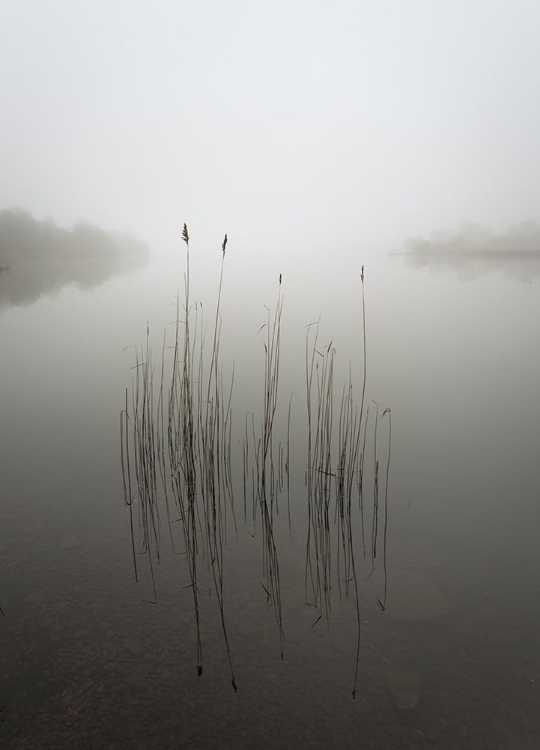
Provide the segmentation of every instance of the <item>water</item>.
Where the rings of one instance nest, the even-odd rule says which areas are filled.
[[[0,470],[2,479],[1,568],[0,734],[4,747],[135,748],[213,747],[532,748],[540,743],[538,655],[538,456],[540,444],[540,349],[537,345],[540,281],[535,265],[484,267],[470,275],[453,269],[415,268],[394,257],[366,256],[368,396],[393,411],[388,528],[388,609],[380,612],[362,565],[361,646],[356,700],[352,696],[357,631],[354,597],[342,602],[335,587],[328,624],[304,600],[305,547],[304,356],[305,326],[321,316],[321,343],[335,343],[339,376],[361,364],[361,262],[336,260],[332,268],[314,259],[309,271],[266,258],[242,268],[231,252],[224,283],[222,360],[228,374],[235,368],[233,417],[241,433],[245,412],[261,413],[264,350],[259,330],[278,295],[278,273],[283,272],[284,301],[280,391],[281,425],[293,390],[292,542],[282,497],[275,530],[280,566],[285,658],[282,662],[274,612],[265,595],[260,527],[244,526],[241,491],[235,493],[239,538],[229,532],[225,555],[227,624],[238,692],[232,690],[216,598],[202,585],[200,598],[204,672],[197,677],[194,605],[185,556],[170,554],[165,533],[161,565],[156,569],[157,605],[143,555],[139,583],[134,582],[128,512],[123,506],[118,417],[133,376],[134,344],[144,340],[148,320],[153,348],[159,354],[164,326],[171,334],[176,290],[182,285],[182,255],[155,255],[147,268],[86,290],[71,287],[27,305],[5,307],[0,313],[1,381]],[[201,300],[210,324],[220,262],[204,254],[193,262],[192,297]]]

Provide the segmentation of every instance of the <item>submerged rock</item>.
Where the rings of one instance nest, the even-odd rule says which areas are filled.
[[[448,602],[429,578],[425,575],[395,568],[390,568],[387,573],[387,584],[386,605],[383,613],[390,618],[414,621],[423,621],[436,619],[449,613],[452,608]],[[370,606],[381,609],[377,602],[383,600],[384,586],[384,571],[377,571],[363,583],[361,589]]]
[[[137,639],[132,637],[128,637],[123,643],[124,648],[130,653],[135,656],[140,656],[143,652],[143,645],[141,641]]]
[[[396,670],[388,673],[386,681],[387,687],[391,693],[399,709],[414,709],[417,705],[420,699],[421,687],[421,675],[417,672],[402,670]]]

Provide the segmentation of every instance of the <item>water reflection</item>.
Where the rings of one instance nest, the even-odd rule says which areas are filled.
[[[156,396],[161,388],[162,330],[175,316],[158,278],[182,279],[184,255],[177,252],[127,284],[104,285],[82,299],[75,291],[39,308],[13,310],[2,318],[0,466],[2,501],[0,530],[1,604],[0,628],[6,648],[0,648],[0,747],[30,750],[79,746],[91,747],[312,748],[532,748],[540,732],[537,684],[539,564],[537,482],[539,405],[536,330],[540,302],[520,286],[492,276],[488,283],[460,285],[456,276],[422,278],[397,266],[371,269],[367,280],[368,394],[391,402],[395,414],[389,501],[388,596],[384,613],[376,603],[384,591],[384,569],[371,573],[371,513],[366,519],[367,560],[358,570],[362,639],[356,700],[351,700],[357,638],[354,581],[347,583],[348,530],[334,496],[312,495],[312,507],[322,513],[307,525],[305,349],[305,323],[316,318],[303,308],[295,320],[286,266],[279,397],[274,436],[275,485],[287,464],[289,390],[294,390],[291,424],[291,504],[293,540],[289,535],[287,486],[275,498],[273,527],[278,555],[286,658],[281,662],[275,611],[264,590],[261,519],[254,449],[262,437],[265,329],[254,335],[267,316],[244,305],[253,336],[227,336],[235,323],[233,253],[226,260],[220,357],[227,406],[232,365],[228,346],[237,351],[233,400],[233,440],[237,537],[227,495],[221,505],[230,527],[223,549],[224,612],[238,692],[233,691],[213,573],[222,561],[212,564],[214,517],[210,514],[211,554],[204,557],[206,529],[202,504],[197,579],[205,673],[197,674],[194,596],[181,516],[172,502],[176,554],[172,553],[166,509],[162,504],[160,560],[155,569],[159,603],[154,606],[147,554],[137,556],[140,584],[133,580],[128,512],[122,505],[118,416],[125,389],[143,368],[132,369],[134,355],[123,347],[144,336],[146,319],[150,316]],[[320,580],[325,581],[324,560],[332,559],[332,609],[329,622],[304,601],[308,529],[326,557],[319,556]],[[327,343],[335,332],[334,423],[338,426],[344,383],[348,395],[347,350],[334,320],[328,332],[325,305],[317,361],[322,382]],[[201,277],[218,289],[219,260],[214,268],[196,246],[193,256],[193,316]],[[243,428],[245,412],[255,412],[255,432],[248,417],[250,445],[246,469],[248,528],[244,522]],[[206,432],[205,414],[216,414],[214,378],[208,403],[209,359],[205,360],[200,435]],[[375,458],[371,449],[364,463],[365,508],[372,507]],[[359,502],[353,497],[355,562],[363,560]],[[204,297],[210,357],[215,327],[215,296]],[[383,476],[388,415],[380,423],[379,476]],[[353,359],[356,395],[361,398],[362,354]],[[320,389],[313,374],[313,432],[315,441]],[[138,518],[141,502],[134,502],[137,551],[142,549]],[[164,381],[165,435],[167,441],[169,382]],[[361,351],[361,311],[354,319],[357,346]],[[159,293],[163,301],[161,318],[152,307],[152,296]],[[332,473],[343,455],[336,442]],[[166,365],[174,362],[174,349],[165,349]],[[167,342],[175,342],[174,325],[167,328]],[[211,442],[204,443],[200,455],[211,455]],[[194,345],[194,366],[198,367],[200,346]],[[383,489],[381,485],[379,531],[382,526]],[[322,492],[328,475],[318,471]],[[425,314],[438,299],[437,315]],[[330,411],[321,409],[321,427]],[[253,533],[253,494],[257,524]],[[331,548],[324,548],[330,526]]]
[[[456,232],[434,232],[428,238],[420,237],[412,238],[406,242],[405,260],[410,266],[418,268],[428,268],[434,271],[450,271],[456,273],[462,280],[471,280],[492,272],[500,272],[516,281],[529,282],[540,277],[540,225],[534,221],[526,221],[508,228],[505,232],[497,234],[473,224],[464,225]]]
[[[131,272],[146,265],[148,258],[148,249],[145,243],[124,234],[107,232],[89,224],[79,223],[69,230],[58,227],[50,220],[38,221],[23,209],[11,209],[0,212],[0,306],[19,306],[32,304],[44,295],[54,295],[67,285],[73,284],[81,289],[88,290],[100,285],[112,276]]]

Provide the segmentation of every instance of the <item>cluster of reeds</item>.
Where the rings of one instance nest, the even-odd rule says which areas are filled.
[[[200,593],[200,567],[204,566],[216,596],[230,668],[232,686],[236,687],[225,617],[224,570],[224,547],[226,536],[228,506],[233,514],[231,464],[231,406],[232,380],[226,391],[220,357],[221,315],[220,310],[227,237],[222,242],[222,258],[211,345],[208,353],[202,305],[191,302],[190,277],[190,250],[188,229],[185,224],[182,235],[186,248],[186,264],[183,305],[178,298],[172,361],[168,361],[165,337],[163,344],[159,387],[154,382],[154,368],[148,330],[146,348],[137,350],[131,404],[126,390],[126,403],[121,415],[121,450],[125,503],[129,507],[134,565],[137,574],[133,504],[137,501],[142,548],[147,557],[155,597],[154,561],[159,560],[162,522],[160,506],[165,508],[169,535],[175,549],[172,523],[181,522],[183,541],[182,555],[186,557],[195,613],[198,674],[203,674],[203,660],[199,601]]]
[[[147,559],[156,602],[155,564],[160,560],[161,537],[165,526],[175,552],[185,557],[195,613],[198,674],[204,669],[200,606],[201,574],[215,592],[233,688],[236,684],[227,628],[225,586],[225,545],[227,528],[237,523],[234,502],[232,401],[234,370],[226,385],[220,353],[222,323],[221,306],[227,235],[223,239],[218,290],[209,340],[201,304],[190,299],[190,240],[186,224],[182,236],[186,249],[183,301],[178,298],[173,347],[163,338],[159,378],[155,373],[148,326],[145,346],[136,347],[131,399],[127,389],[121,417],[121,457],[125,504],[129,510],[134,570],[137,578],[137,545]],[[345,600],[353,589],[358,630],[354,687],[356,691],[360,643],[359,560],[368,560],[374,571],[381,528],[383,537],[383,564],[386,571],[386,541],[391,425],[388,434],[382,515],[379,510],[379,405],[372,416],[366,402],[366,344],[364,272],[362,267],[361,349],[363,358],[362,375],[356,378],[351,369],[336,409],[334,393],[336,351],[332,343],[319,346],[320,322],[308,326],[306,337],[307,466],[306,600],[319,610],[319,619],[330,616],[334,583]],[[244,521],[253,525],[253,536],[261,529],[263,586],[269,606],[273,609],[283,658],[285,637],[282,615],[279,561],[275,524],[280,494],[286,490],[289,531],[292,539],[290,499],[290,438],[292,394],[288,402],[286,436],[276,435],[276,417],[278,413],[283,299],[281,274],[276,305],[259,332],[263,332],[264,368],[261,418],[247,413],[242,431],[242,460]],[[371,505],[365,502],[366,448],[369,441],[373,460]],[[181,525],[180,544],[172,528],[175,522]],[[386,579],[379,603],[384,609],[386,597]],[[354,391],[358,380],[359,396]]]
[[[353,695],[356,691],[360,645],[360,617],[359,562],[368,558],[372,574],[375,568],[380,530],[379,505],[379,464],[378,441],[379,405],[374,402],[375,413],[371,420],[370,445],[373,454],[372,503],[367,513],[365,498],[365,465],[370,411],[366,403],[367,370],[364,271],[363,266],[360,277],[362,292],[361,328],[362,374],[355,378],[350,365],[348,381],[342,388],[338,412],[335,407],[334,386],[336,351],[332,342],[319,346],[319,321],[308,326],[306,336],[305,361],[308,435],[307,444],[308,463],[306,475],[308,510],[305,583],[306,599],[320,612],[316,622],[324,616],[328,619],[332,603],[332,590],[336,580],[340,598],[348,598],[352,584],[354,592],[357,623],[357,643]],[[384,480],[384,498],[382,524],[383,534],[382,562],[384,570],[384,589],[378,602],[382,610],[386,606],[386,552],[388,513],[388,482],[391,435],[391,412],[387,407],[380,417],[388,416],[389,425]],[[361,393],[356,399],[354,385],[358,381]]]
[[[289,459],[287,450],[287,463],[283,464],[283,451],[281,443],[277,446],[277,458],[275,454],[274,428],[278,399],[281,326],[283,299],[281,292],[282,278],[280,274],[278,298],[273,316],[269,309],[267,322],[261,328],[259,332],[266,329],[266,336],[264,342],[264,380],[262,422],[259,435],[253,430],[253,444],[254,466],[256,479],[253,489],[253,521],[255,526],[259,508],[262,534],[264,588],[268,601],[272,605],[279,634],[281,659],[283,659],[283,647],[284,635],[282,617],[278,553],[274,533],[274,515],[278,510],[278,497],[283,486],[284,474],[289,475]],[[246,456],[249,449],[249,435],[246,447]]]

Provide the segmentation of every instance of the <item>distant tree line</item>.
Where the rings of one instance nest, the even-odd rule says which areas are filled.
[[[108,232],[86,222],[80,222],[69,228],[61,228],[52,219],[37,220],[27,211],[20,208],[11,208],[0,211],[0,269],[5,269],[17,263],[44,260],[114,259],[128,255],[146,255],[148,251],[147,244],[127,234],[116,232]]]
[[[525,221],[508,228],[505,232],[496,233],[475,224],[465,224],[459,230],[451,232],[434,232],[428,237],[415,237],[406,242],[407,251],[412,254],[424,255],[433,254],[441,255],[488,256],[506,256],[513,257],[540,256],[540,225],[535,221]]]

